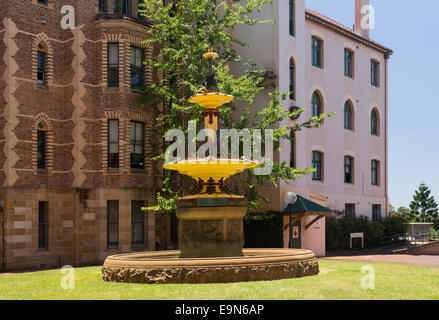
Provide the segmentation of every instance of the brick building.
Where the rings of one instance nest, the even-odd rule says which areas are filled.
[[[5,270],[72,265],[100,264],[110,254],[155,248],[155,237],[160,238],[162,247],[166,246],[165,221],[163,214],[140,211],[140,207],[152,204],[161,175],[160,168],[154,166],[147,155],[151,152],[148,136],[158,112],[141,106],[134,102],[142,93],[142,84],[154,81],[155,75],[141,63],[143,56],[154,57],[154,51],[143,44],[149,26],[137,15],[137,0],[2,0],[0,10],[0,204],[0,269]],[[67,14],[60,11],[64,5],[71,5],[75,10],[75,28],[63,30],[60,19]]]

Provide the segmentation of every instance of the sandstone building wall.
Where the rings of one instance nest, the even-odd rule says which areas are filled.
[[[99,13],[97,0],[47,0],[47,4],[41,4],[36,0],[3,0],[0,9],[0,208],[0,269],[11,270],[68,265],[84,265],[101,263],[108,254],[155,248],[156,228],[162,246],[166,246],[165,219],[161,213],[145,212],[145,244],[131,246],[131,200],[144,200],[146,205],[152,205],[162,172],[148,157],[151,153],[149,138],[158,111],[134,103],[142,92],[130,88],[130,46],[142,47],[147,57],[154,57],[155,51],[141,42],[147,38],[148,25],[137,17],[137,1],[131,1],[131,17],[124,14],[114,14],[113,1],[107,0],[107,12]],[[145,169],[130,169],[130,121],[139,121],[145,123]],[[119,200],[119,245],[114,247],[107,246],[106,224],[107,200]],[[109,169],[107,164],[108,130],[108,119],[119,119],[119,169]],[[119,88],[107,87],[107,46],[109,42],[119,42]],[[48,250],[38,250],[38,201],[48,201]],[[47,128],[46,170],[37,170],[37,128],[41,123]],[[46,49],[46,87],[37,85],[37,52],[39,43]],[[70,4],[75,10],[75,29],[62,30],[60,22],[63,15],[60,8]],[[147,83],[156,80],[158,76],[146,67],[144,76]]]

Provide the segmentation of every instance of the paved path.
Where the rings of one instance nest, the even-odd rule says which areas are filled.
[[[369,255],[365,255],[345,256],[336,256],[326,257],[322,259],[335,260],[339,260],[362,261],[381,262],[394,263],[415,264],[424,265],[439,266],[439,256],[423,255],[413,255],[401,254],[403,255],[395,254],[373,254]]]

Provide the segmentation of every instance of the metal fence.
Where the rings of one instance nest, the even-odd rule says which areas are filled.
[[[382,237],[381,240],[381,245],[384,246],[395,244],[399,244],[406,243],[410,247],[427,243],[434,241],[439,240],[439,231],[430,231],[430,232],[411,234],[408,233],[404,234],[395,235]]]

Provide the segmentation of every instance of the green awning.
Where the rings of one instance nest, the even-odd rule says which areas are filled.
[[[318,215],[316,214],[328,215],[332,213],[332,211],[328,208],[320,205],[299,195],[297,195],[297,200],[295,204],[293,205],[289,204],[285,209],[283,213],[288,214],[292,213],[293,214],[303,214],[301,215],[313,214]]]

